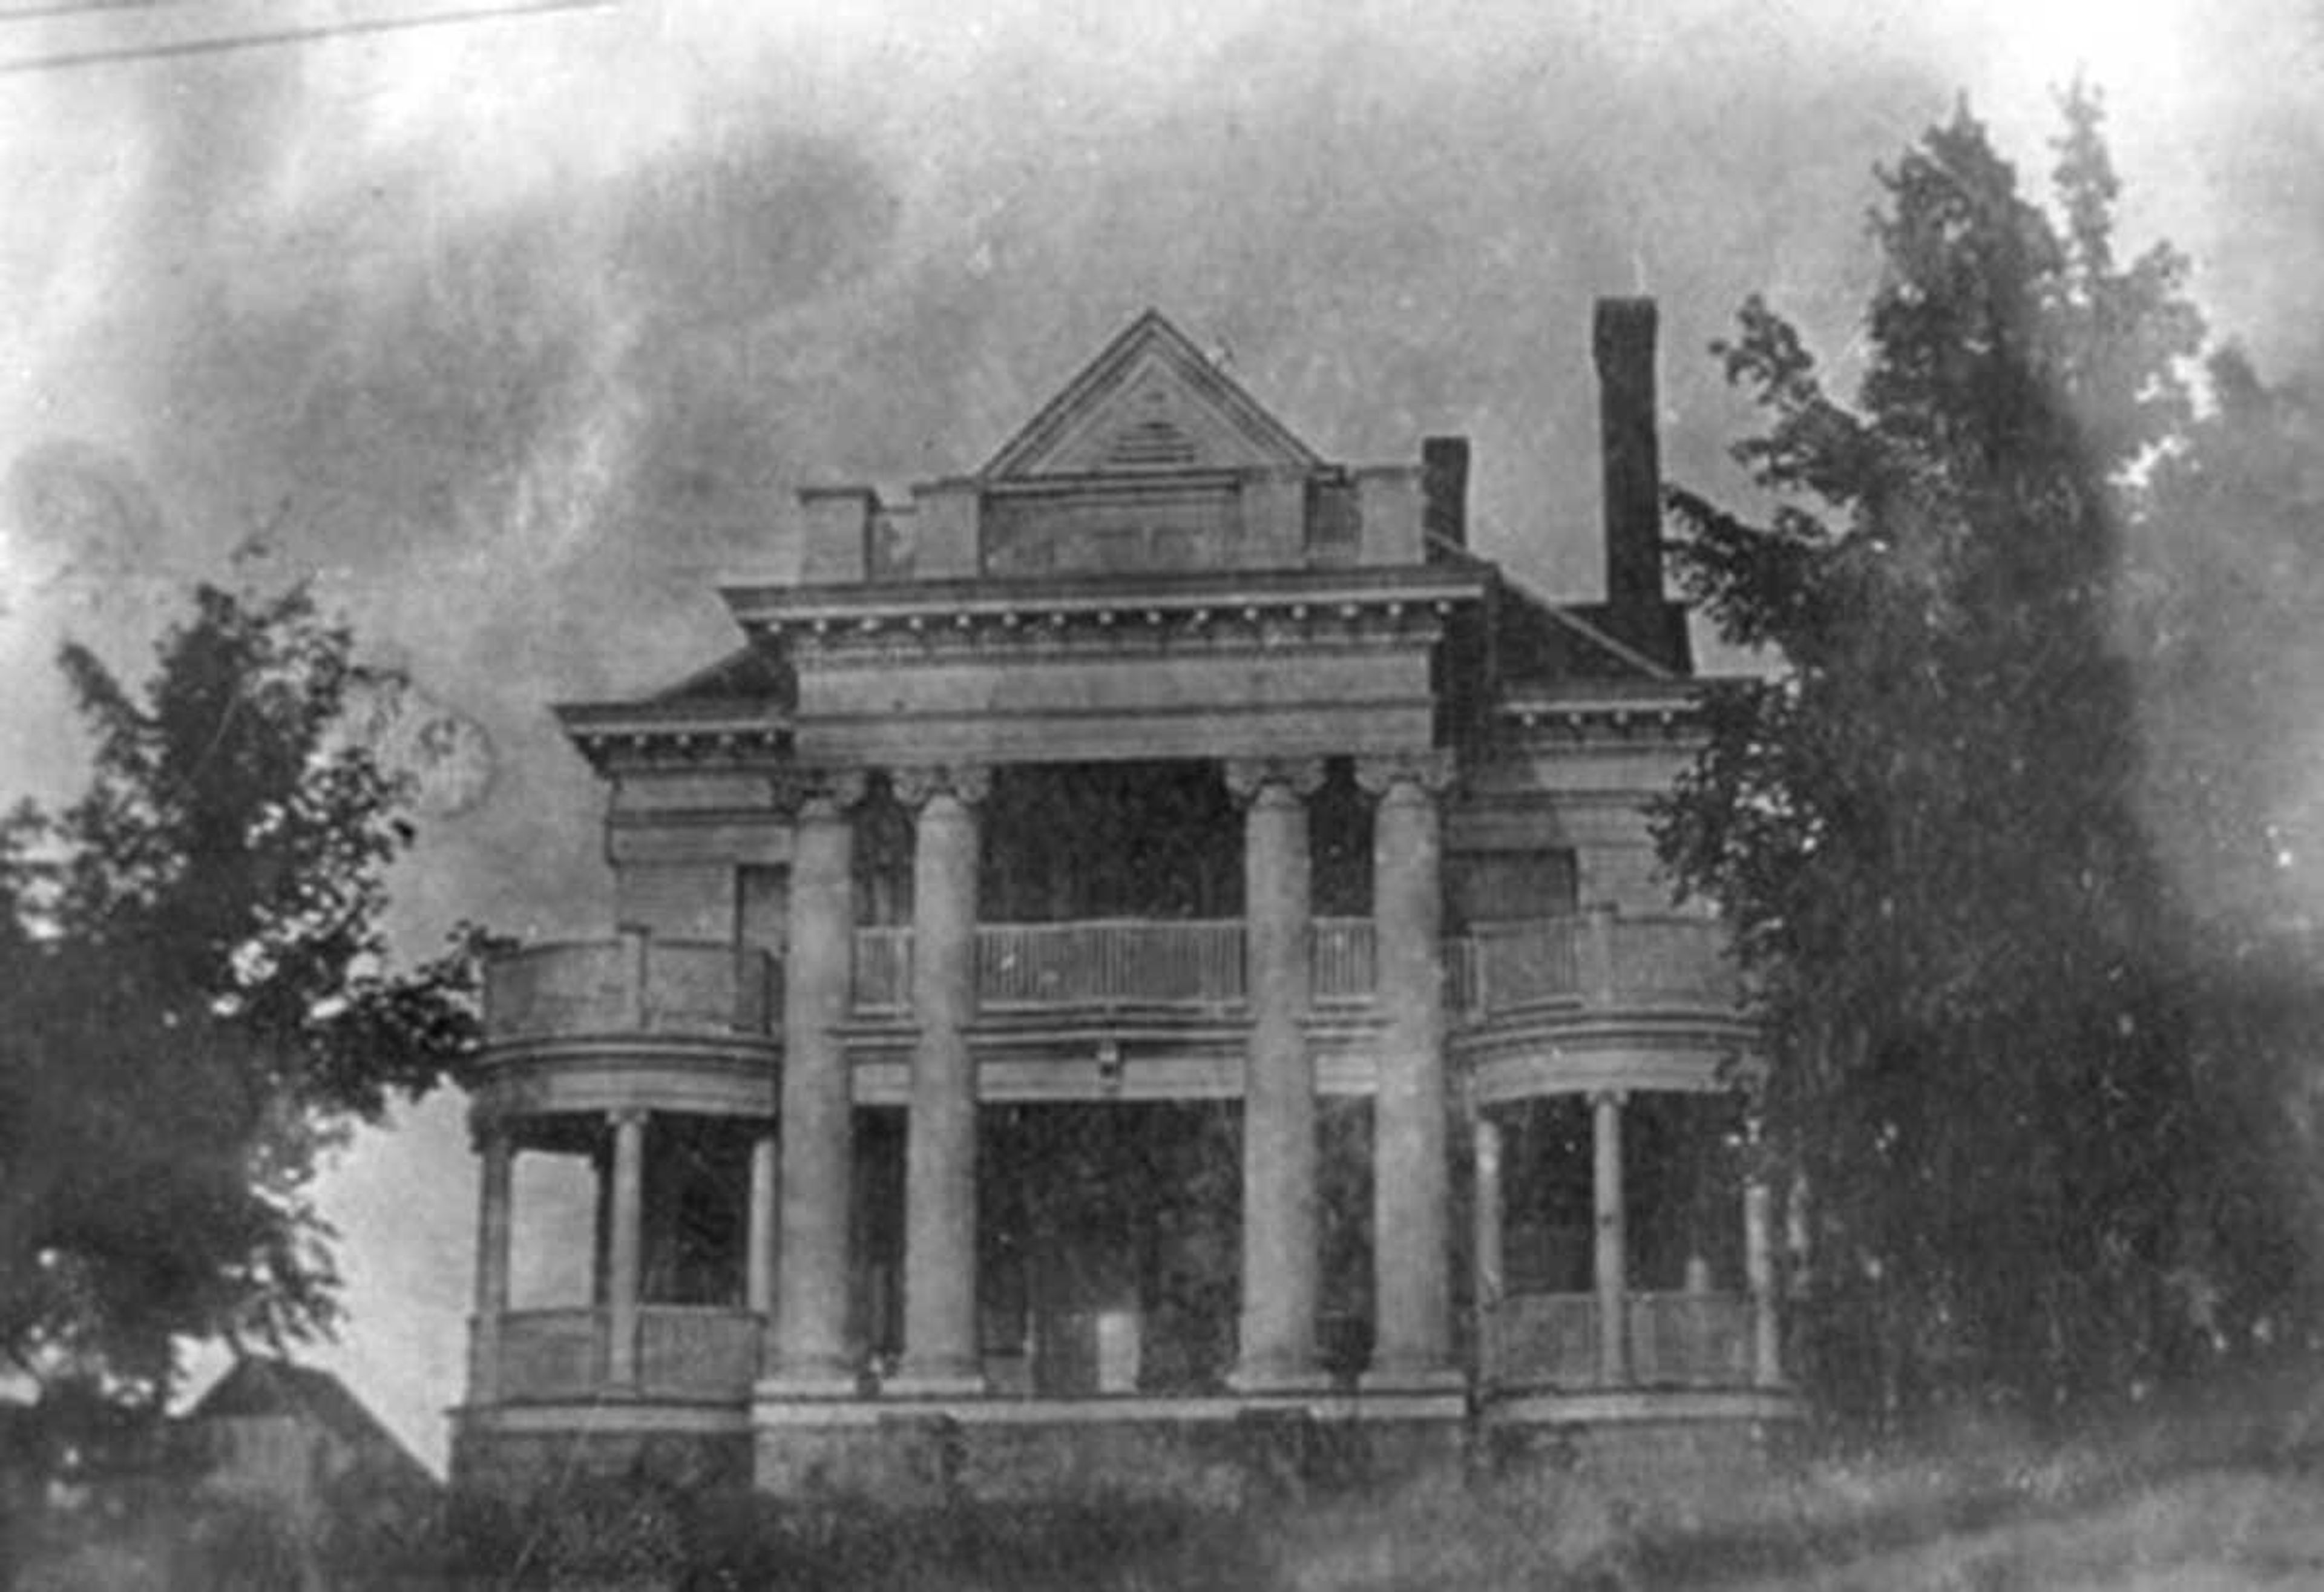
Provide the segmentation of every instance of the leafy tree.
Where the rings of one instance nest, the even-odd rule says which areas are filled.
[[[2144,791],[2163,851],[2193,912],[2230,955],[2269,939],[2317,900],[2324,879],[2324,769],[2312,741],[2316,693],[2324,684],[2324,641],[2313,621],[2324,591],[2324,419],[2299,392],[2270,389],[2241,350],[2225,348],[2208,361],[2209,407],[2153,474],[2152,511],[2135,529],[2123,606],[2126,639],[2140,668],[2142,716],[2151,753]]]
[[[412,839],[401,789],[346,727],[355,697],[394,682],[355,663],[349,633],[321,620],[305,589],[265,597],[205,587],[158,646],[158,668],[139,696],[78,645],[60,660],[94,742],[88,791],[59,812],[20,808],[0,838],[0,1349],[42,1380],[156,1408],[170,1387],[179,1338],[282,1342],[326,1331],[336,1319],[329,1236],[308,1194],[319,1154],[399,1097],[416,1098],[456,1068],[475,1040],[467,958],[463,951],[401,976],[385,970],[380,924],[385,867]]]
[[[2324,1138],[2317,1112],[2314,1035],[2324,1029],[2316,906],[2324,897],[2324,764],[2318,762],[2316,704],[2324,699],[2324,640],[2314,622],[2324,597],[2324,445],[2314,407],[2300,392],[2267,387],[2244,353],[2229,347],[2208,361],[2209,406],[2153,471],[2148,514],[2134,525],[2121,608],[2125,641],[2137,669],[2147,758],[2142,800],[2188,920],[2187,976],[2194,1007],[2193,1060],[2208,1114],[2233,1157],[2200,1185],[2210,1198],[2189,1226],[2207,1331],[2224,1343],[2275,1335],[2297,1319],[2315,1319],[2313,1291],[2324,1273]]]
[[[2151,512],[2153,470],[2183,440],[2191,411],[2182,368],[2202,336],[2179,257],[2164,247],[2119,262],[2111,241],[2116,184],[2095,97],[2078,88],[2065,97],[2051,215],[2029,201],[1965,107],[1883,171],[1873,231],[1886,269],[1868,311],[1866,366],[1853,406],[1831,397],[1798,332],[1756,299],[1718,353],[1769,417],[1767,430],[1733,450],[1774,504],[1765,525],[1674,491],[1682,578],[1730,641],[1772,652],[1776,672],[1711,692],[1707,747],[1657,817],[1658,844],[1683,886],[1723,906],[1762,987],[1775,1053],[1766,1104],[1775,1154],[1805,1181],[1815,1218],[1803,1347],[1822,1390],[1846,1406],[1887,1412],[1959,1393],[2013,1395],[2035,1407],[2170,1368],[2190,1346],[2185,1216],[2196,1185],[2218,1169],[2187,1041],[2190,1011],[2177,904],[2141,824],[2137,679],[2119,643],[2116,578],[2130,528]]]

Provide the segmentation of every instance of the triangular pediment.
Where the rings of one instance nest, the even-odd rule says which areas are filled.
[[[1315,468],[1319,457],[1223,373],[1162,315],[1148,310],[1110,345],[993,458],[982,474],[988,480],[1095,475],[1147,475],[1180,471]]]

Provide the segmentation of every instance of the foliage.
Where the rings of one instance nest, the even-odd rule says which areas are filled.
[[[417,1097],[455,1067],[474,1041],[469,958],[462,949],[406,976],[386,970],[380,926],[385,867],[412,839],[401,789],[344,727],[351,696],[383,680],[354,662],[351,635],[319,618],[303,588],[269,597],[200,587],[190,616],[166,633],[143,693],[133,695],[91,652],[72,645],[61,659],[95,747],[88,792],[60,812],[20,809],[0,839],[0,1347],[33,1374],[157,1406],[170,1385],[178,1338],[291,1340],[328,1328],[335,1318],[328,1233],[307,1196],[318,1155],[398,1097]]]
[[[2192,421],[2184,369],[2202,330],[2167,247],[2119,263],[2111,238],[2116,184],[2090,93],[2066,97],[2052,216],[2027,200],[1965,107],[1878,176],[1886,196],[1872,222],[1885,272],[1868,312],[1866,366],[1854,406],[1831,397],[1799,333],[1757,299],[1720,355],[1769,421],[1733,451],[1775,504],[1765,525],[1674,491],[1682,578],[1729,641],[1775,653],[1776,673],[1711,692],[1706,748],[1656,817],[1659,846],[1683,886],[1722,905],[1763,992],[1776,1052],[1766,1101],[1772,1152],[1813,1196],[1812,1272],[1803,1347],[1822,1390],[1844,1407],[1889,1411],[1956,1394],[2007,1394],[2036,1406],[2171,1369],[2195,1344],[2190,1271],[2218,1260],[2190,1239],[2189,1212],[2233,1167],[2189,1043],[2201,994],[2188,977],[2184,913],[2143,827],[2139,673],[2120,644],[2118,572]]]
[[[2153,473],[2151,512],[2135,525],[2120,615],[2125,641],[2141,668],[2141,711],[2150,754],[2145,794],[2153,826],[2191,911],[2218,931],[2229,955],[2246,950],[2317,899],[2324,881],[2324,774],[2311,735],[2319,690],[2324,690],[2324,638],[2313,622],[2324,591],[2324,415],[2299,393],[2267,388],[2243,351],[2228,347],[2207,362],[2210,406]]]

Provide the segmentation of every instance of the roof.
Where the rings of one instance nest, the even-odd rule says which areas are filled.
[[[1158,311],[1148,309],[1115,338],[989,461],[980,477],[989,482],[1058,475],[1106,474],[1204,468],[1268,467],[1303,471],[1322,467],[1322,458],[1223,372]]]
[[[396,1473],[396,1480],[435,1488],[435,1476],[339,1379],[328,1372],[272,1356],[247,1356],[242,1358],[188,1412],[187,1421],[276,1417],[304,1417],[373,1460],[384,1460]]]

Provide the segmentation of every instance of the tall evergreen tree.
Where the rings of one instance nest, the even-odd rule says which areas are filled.
[[[1965,107],[1884,171],[1873,232],[1885,268],[1867,316],[1868,365],[1853,406],[1829,396],[1797,331],[1756,299],[1720,354],[1768,415],[1768,429],[1734,449],[1775,505],[1764,525],[1674,491],[1683,578],[1730,641],[1772,652],[1775,673],[1712,692],[1706,749],[1657,817],[1662,853],[1684,887],[1722,905],[1762,986],[1776,1056],[1766,1100],[1775,1152],[1805,1185],[1814,1218],[1803,1348],[1824,1391],[1847,1405],[1888,1411],[1956,1393],[2009,1393],[2037,1406],[2167,1365],[2184,1337],[2176,1297],[2184,1180],[2200,1161],[2170,901],[2140,822],[2135,683],[2115,633],[2115,578],[2141,483],[2189,413],[2181,368],[2201,338],[2179,257],[2163,248],[2119,263],[2111,240],[2116,185],[2090,94],[2067,97],[2051,216],[2029,201]]]

